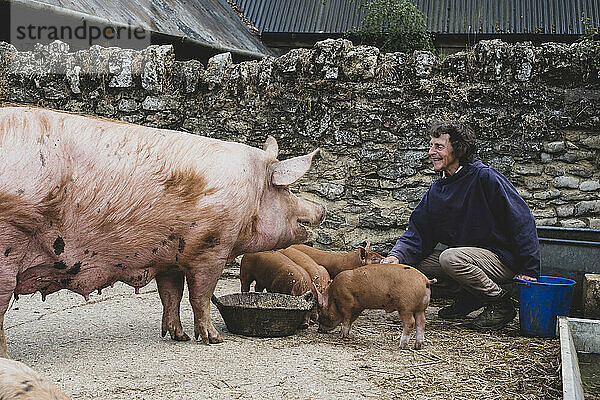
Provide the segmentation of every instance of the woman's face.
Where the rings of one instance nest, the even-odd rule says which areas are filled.
[[[433,163],[434,171],[438,172],[443,170],[446,174],[451,175],[459,168],[459,159],[454,156],[453,148],[450,142],[450,136],[447,134],[442,134],[438,137],[431,137],[430,144],[430,148],[428,154]]]

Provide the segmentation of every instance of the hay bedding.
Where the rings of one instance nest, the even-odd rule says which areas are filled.
[[[425,348],[420,351],[397,351],[401,332],[401,324],[396,313],[388,314],[378,310],[366,310],[354,324],[349,339],[342,341],[337,335],[329,340],[335,346],[343,343],[356,349],[369,349],[369,360],[380,358],[380,362],[366,363],[359,368],[386,393],[386,398],[409,399],[557,399],[562,398],[559,364],[560,343],[558,339],[527,338],[520,335],[517,319],[501,332],[479,333],[468,328],[465,320],[449,321],[437,319],[437,309],[449,303],[444,300],[434,300],[427,311],[426,342]],[[410,344],[414,345],[414,333]],[[379,354],[373,357],[373,350]]]
[[[278,338],[283,342],[280,346],[301,346],[319,343],[337,348],[349,348],[349,353],[364,360],[360,365],[360,373],[380,389],[380,393],[357,393],[357,397],[384,399],[441,399],[463,400],[484,399],[488,400],[529,399],[562,399],[562,384],[560,376],[560,344],[558,339],[524,337],[520,334],[518,317],[500,332],[480,333],[469,328],[468,323],[478,312],[471,313],[468,320],[442,320],[437,317],[438,309],[452,303],[447,299],[433,299],[426,312],[427,322],[425,332],[426,342],[423,350],[399,350],[399,343],[402,330],[402,324],[396,312],[389,314],[381,310],[365,310],[353,324],[349,338],[341,340],[339,327],[329,334],[318,333],[314,326],[305,331],[298,331],[296,335],[286,338]],[[351,376],[338,376],[337,379],[356,379]],[[414,330],[409,345],[414,346]]]
[[[379,393],[368,392],[356,393],[356,398],[391,399],[489,399],[493,400],[516,399],[561,399],[562,395],[559,373],[559,343],[557,339],[538,339],[519,336],[518,322],[514,322],[502,333],[480,333],[468,330],[462,324],[431,318],[426,329],[426,347],[422,350],[399,350],[398,346],[401,332],[401,323],[382,312],[371,310],[363,313],[355,323],[351,331],[350,338],[343,340],[338,336],[339,330],[329,335],[317,333],[314,327],[289,338],[281,338],[280,349],[319,344],[328,346],[347,348],[349,353],[363,360],[359,366],[360,374],[379,388]],[[331,376],[332,379],[357,379],[351,376]],[[430,313],[438,310],[435,306],[430,308]]]

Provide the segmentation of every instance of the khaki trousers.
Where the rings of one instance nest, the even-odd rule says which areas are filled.
[[[495,253],[482,248],[470,247],[460,247],[441,250],[436,250],[419,264],[418,269],[430,278],[435,278],[451,292],[456,293],[462,288],[474,294],[481,296],[497,296],[501,291],[499,284],[510,283],[516,274],[502,263]]]

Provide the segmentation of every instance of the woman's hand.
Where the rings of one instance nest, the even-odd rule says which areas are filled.
[[[380,263],[388,263],[399,264],[399,260],[397,257],[393,256],[388,256],[380,261]]]
[[[513,281],[514,280],[518,279],[526,281],[535,282],[537,281],[537,278],[532,277],[522,274],[517,274],[513,277]]]

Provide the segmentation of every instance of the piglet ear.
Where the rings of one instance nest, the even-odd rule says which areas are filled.
[[[323,293],[321,297],[322,297],[321,303],[320,303],[322,308],[326,308],[328,304],[328,298],[327,293]]]
[[[269,136],[265,142],[263,149],[268,155],[270,159],[276,159],[278,154],[278,145],[276,139],[271,136]]]
[[[271,181],[273,185],[280,186],[287,186],[293,183],[302,177],[310,168],[313,157],[320,151],[317,149],[307,155],[295,157],[287,160],[276,162],[272,167]]]
[[[317,299],[318,306],[321,308],[327,306],[327,296],[320,293],[317,288],[314,282],[312,282],[311,290],[314,295]]]
[[[358,246],[359,251],[360,253],[360,257],[363,263],[366,263],[367,254],[367,250],[366,248],[362,246]]]

